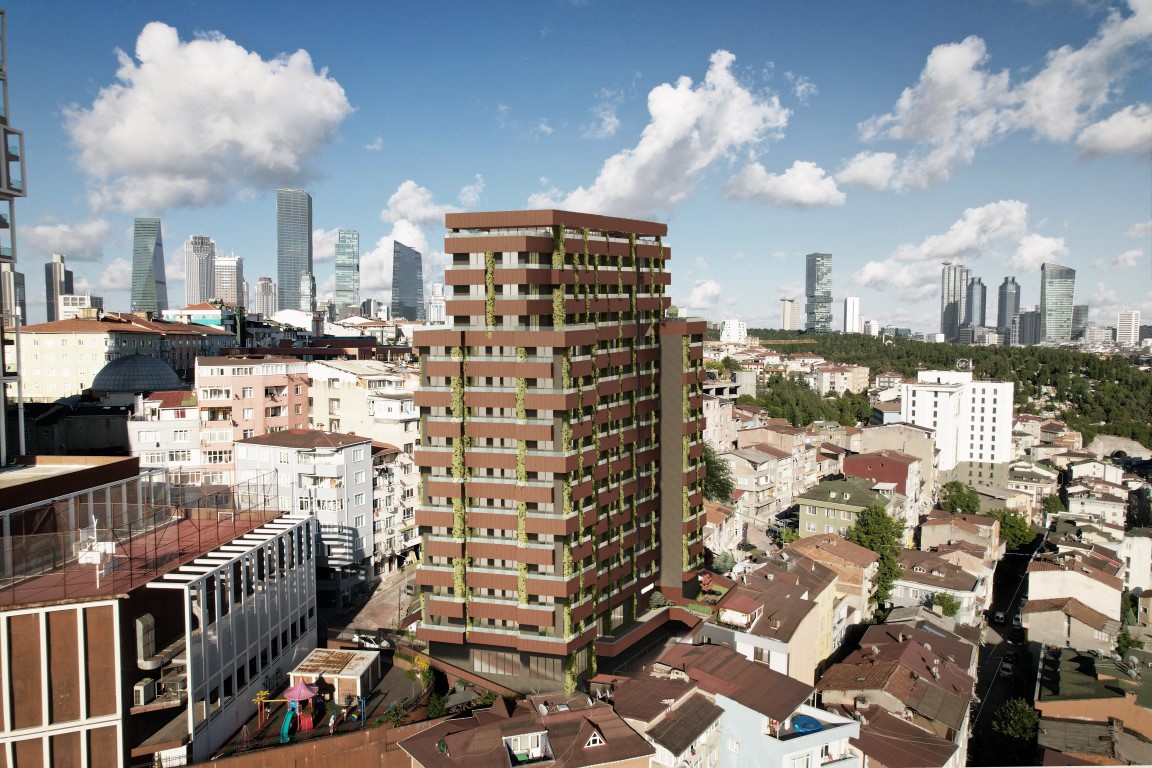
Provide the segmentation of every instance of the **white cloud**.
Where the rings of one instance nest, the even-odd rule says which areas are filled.
[[[425,224],[443,224],[444,214],[458,210],[454,206],[434,203],[432,192],[426,188],[419,186],[414,180],[405,180],[389,199],[386,208],[379,214],[382,220],[388,222],[410,221],[418,225]]]
[[[804,291],[804,285],[798,281],[793,281],[776,285],[776,292],[783,298],[791,298],[803,296]]]
[[[589,110],[595,118],[594,122],[584,127],[581,138],[592,139],[601,139],[608,138],[616,134],[619,129],[621,122],[616,113],[622,97],[620,91],[609,89],[602,89],[599,95],[600,101]]]
[[[1033,233],[1027,235],[1020,239],[1017,249],[1011,259],[1011,266],[1017,270],[1032,272],[1038,271],[1041,265],[1046,262],[1060,263],[1066,260],[1069,251],[1063,238],[1049,237]]]
[[[377,135],[372,142],[364,145],[364,149],[371,151],[380,151],[383,147],[383,140],[381,135]]]
[[[791,167],[781,174],[771,174],[759,163],[751,163],[729,180],[725,187],[726,194],[732,199],[751,200],[771,205],[804,208],[809,208],[844,204],[846,195],[837,188],[835,180],[813,162],[795,161]]]
[[[339,228],[335,228],[326,230],[322,228],[314,228],[312,232],[313,261],[319,263],[333,261],[335,257],[335,246],[338,240]]]
[[[154,213],[172,207],[220,204],[242,188],[273,189],[309,178],[311,158],[330,141],[341,121],[353,110],[341,86],[323,70],[317,72],[307,51],[266,60],[215,32],[184,43],[175,29],[157,21],[145,26],[137,40],[134,58],[119,50],[116,82],[101,89],[91,107],[71,106],[65,110],[66,126],[79,152],[78,163],[90,180],[90,198],[95,206]]]
[[[1144,238],[1152,236],[1152,220],[1151,220],[1134,225],[1126,231],[1126,235],[1130,238]]]
[[[848,161],[835,177],[838,182],[848,185],[860,186],[877,190],[882,190],[887,188],[895,174],[898,158],[896,154],[887,152],[872,152],[867,151],[859,153]]]
[[[1138,266],[1145,256],[1141,249],[1132,249],[1124,252],[1111,262],[1110,266],[1117,268],[1132,268]]]
[[[172,283],[177,282],[183,283],[186,278],[186,269],[187,261],[183,247],[169,251],[165,267],[165,276],[170,296],[175,296],[172,289]]]
[[[1027,237],[1027,204],[1014,200],[1004,200],[976,208],[969,208],[944,234],[928,236],[918,245],[901,245],[888,259],[868,262],[851,277],[854,283],[883,291],[889,291],[907,300],[918,300],[932,297],[938,293],[942,261],[978,258],[990,252],[992,244],[1002,241],[1020,242]]]
[[[715,163],[732,157],[737,151],[753,149],[755,145],[786,126],[791,112],[781,106],[776,96],[758,96],[739,82],[731,70],[736,57],[721,49],[712,54],[704,81],[696,86],[689,77],[680,77],[675,84],[665,83],[653,89],[647,98],[650,120],[637,144],[607,159],[590,187],[581,187],[566,195],[554,189],[531,196],[529,205],[540,208],[554,207],[627,216],[650,216],[669,211],[691,194],[702,175]]]
[[[1039,138],[1062,143],[1073,140],[1118,93],[1117,81],[1136,65],[1132,50],[1145,45],[1152,32],[1152,4],[1142,0],[1132,3],[1128,17],[1113,11],[1092,38],[1079,49],[1065,46],[1049,52],[1043,68],[1032,77],[1012,85],[1009,71],[990,71],[985,41],[975,36],[933,48],[917,83],[903,91],[891,112],[867,119],[858,126],[864,141],[884,139],[911,142],[913,148],[899,161],[888,186],[895,189],[924,188],[947,180],[958,165],[970,163],[979,149],[1015,131],[1027,131]],[[1137,108],[1129,107],[1116,114],[1121,116],[1090,127],[1084,139],[1086,152],[1146,151],[1146,145],[1132,136],[1144,118]]]
[[[811,98],[819,93],[818,88],[807,76],[797,75],[789,71],[785,73],[786,78],[792,85],[792,90],[793,94],[801,104],[807,106]]]
[[[428,241],[422,229],[411,221],[403,219],[395,222],[391,232],[378,240],[374,247],[362,255],[361,264],[361,293],[368,291],[391,291],[394,243],[398,241],[426,255],[428,251]]]
[[[537,123],[534,128],[535,133],[542,135],[551,135],[554,131],[546,118],[542,118]]]
[[[696,281],[690,294],[685,303],[687,308],[704,311],[714,309],[717,305],[721,297],[722,289],[719,283],[711,279]]]
[[[104,271],[98,281],[99,288],[106,290],[130,290],[132,278],[132,262],[123,258],[115,258]]]
[[[477,174],[474,182],[461,188],[458,198],[461,204],[466,208],[474,208],[479,202],[486,185],[482,176]]]
[[[1152,106],[1146,104],[1129,106],[1098,122],[1086,127],[1077,138],[1077,146],[1085,157],[1092,158],[1115,154],[1147,154],[1152,151]]]
[[[72,224],[66,223],[33,225],[22,227],[20,233],[26,246],[46,257],[54,252],[66,255],[68,263],[75,261],[100,261],[103,257],[103,247],[110,234],[109,222],[101,218],[93,218],[85,221]]]

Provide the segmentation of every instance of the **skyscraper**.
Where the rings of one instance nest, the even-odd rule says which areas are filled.
[[[781,330],[789,330],[798,331],[802,329],[801,318],[801,305],[796,299],[788,298],[780,298],[781,316]]]
[[[1020,299],[1019,286],[1016,282],[1014,276],[1006,276],[998,290],[998,298],[997,329],[1002,334],[1007,334],[1011,329],[1014,317],[1020,312]]]
[[[1010,331],[1010,345],[1015,346],[1029,346],[1040,343],[1041,337],[1041,331],[1040,312],[1038,308],[1020,311],[1013,320],[1013,325]]]
[[[151,312],[157,315],[169,308],[166,284],[164,254],[161,231],[161,223],[158,217],[135,218],[132,271],[131,312]]]
[[[205,302],[217,296],[215,282],[216,244],[210,237],[203,235],[193,235],[184,243],[185,263],[185,303],[189,306]]]
[[[277,309],[300,309],[302,305],[300,290],[302,271],[313,275],[312,218],[312,200],[309,194],[301,189],[278,189],[277,194]]]
[[[299,275],[298,291],[300,300],[299,310],[305,312],[316,312],[316,288],[315,279],[312,273],[307,271],[301,271]]]
[[[1083,331],[1089,324],[1089,305],[1083,304],[1074,304],[1072,308],[1072,324],[1071,335],[1073,340],[1080,338]]]
[[[964,324],[975,327],[986,327],[987,290],[980,277],[970,278],[967,290]]]
[[[1076,271],[1054,263],[1044,263],[1041,268],[1040,317],[1040,331],[1041,341],[1052,343],[1064,343],[1072,340],[1073,305]]]
[[[254,306],[254,311],[265,318],[269,317],[277,312],[277,307],[276,286],[270,277],[259,277],[255,287]]]
[[[970,270],[963,265],[944,262],[942,273],[941,320],[940,330],[947,342],[955,341],[959,335],[959,329],[963,322],[967,304],[967,290],[970,277]]]
[[[806,256],[806,323],[805,327],[808,332],[827,333],[832,331],[831,254],[813,253]]]
[[[1136,346],[1140,341],[1140,330],[1141,314],[1140,310],[1123,310],[1118,313],[1116,332],[1116,344],[1121,347]]]
[[[52,254],[51,260],[44,265],[45,271],[45,295],[47,314],[47,320],[51,322],[59,319],[59,296],[64,295],[70,295],[74,293],[74,276],[72,271],[67,269],[65,265],[65,256],[61,254]]]
[[[27,324],[26,282],[24,274],[15,270],[13,263],[0,263],[0,302],[11,311],[15,311],[19,316],[21,324]]]
[[[360,267],[359,234],[356,230],[340,229],[335,247],[335,292],[334,303],[338,314],[348,306],[358,307],[360,300],[359,294],[360,284]]]
[[[425,321],[425,304],[423,296],[422,255],[417,251],[397,241],[394,244],[392,291],[392,319],[397,320],[402,318],[409,321],[421,322]]]
[[[216,256],[214,296],[229,306],[238,307],[246,305],[246,286],[243,273],[243,257],[232,254],[226,256]]]
[[[860,301],[858,296],[847,296],[844,300],[844,318],[843,333],[862,333],[862,318],[860,312]]]
[[[597,640],[642,616],[655,589],[678,603],[693,586],[702,560],[702,437],[703,320],[665,319],[666,224],[552,210],[447,214],[448,284],[467,289],[446,299],[450,325],[416,330],[415,344],[424,363],[416,398],[425,430],[415,458],[422,472],[416,518],[425,546],[417,573],[422,613],[416,636],[432,645],[430,652],[518,690],[572,687],[589,668]],[[629,630],[644,638],[655,626],[645,624]]]

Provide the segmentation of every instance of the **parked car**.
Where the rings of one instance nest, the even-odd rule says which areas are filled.
[[[992,619],[993,623],[998,624],[1004,624],[1005,620],[1005,615],[1003,611],[996,611],[993,615]]]
[[[1002,662],[998,673],[1001,678],[1011,678],[1014,674],[1014,661],[1007,659]]]
[[[1028,601],[1027,595],[1025,595],[1020,598],[1018,606],[1018,610],[1021,611],[1024,609]]]
[[[1022,628],[1021,618],[1019,612],[1013,616],[1012,621],[1012,626],[1014,629],[1018,629]]]

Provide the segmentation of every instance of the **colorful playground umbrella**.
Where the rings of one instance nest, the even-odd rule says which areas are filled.
[[[310,699],[317,694],[318,686],[307,684],[301,679],[294,685],[286,689],[283,693],[281,698],[291,701],[302,701]]]

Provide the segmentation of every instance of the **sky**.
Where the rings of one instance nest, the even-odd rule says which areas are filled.
[[[1152,319],[1152,0],[973,0],[969,2],[726,2],[568,0],[317,4],[196,0],[92,2],[12,0],[6,5],[10,125],[24,132],[27,198],[16,201],[19,268],[26,274],[30,322],[45,319],[42,261],[63,252],[81,290],[104,296],[107,309],[128,309],[133,217],[161,216],[171,307],[184,306],[183,243],[193,234],[210,235],[221,252],[241,255],[248,281],[275,274],[275,189],[302,186],[313,195],[316,275],[320,298],[333,290],[336,229],[360,231],[363,296],[389,300],[393,240],[424,252],[426,281],[441,281],[444,213],[550,207],[668,222],[673,303],[709,320],[742,319],[751,327],[779,327],[779,298],[803,298],[805,253],[832,253],[835,327],[841,328],[843,297],[857,295],[865,318],[924,331],[938,331],[941,262],[963,262],[987,285],[993,325],[996,289],[1007,274],[1017,277],[1024,307],[1039,302],[1039,264],[1052,261],[1078,270],[1075,303],[1088,303],[1095,323],[1114,326],[1118,310],[1136,308]]]

